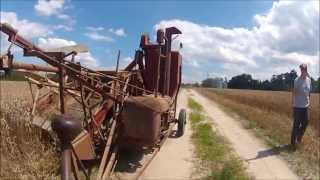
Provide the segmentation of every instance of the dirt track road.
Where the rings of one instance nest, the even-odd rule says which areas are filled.
[[[279,157],[269,153],[270,151],[268,147],[264,145],[262,141],[258,139],[252,134],[241,126],[238,121],[222,111],[215,102],[207,99],[193,90],[182,90],[179,95],[177,107],[179,113],[181,108],[187,108],[187,103],[188,97],[192,97],[203,106],[208,116],[213,120],[214,128],[231,143],[231,145],[235,151],[244,162],[250,174],[256,179],[280,179],[293,180],[298,178],[288,167],[286,163]],[[176,138],[174,137],[168,138],[158,154],[147,168],[140,178],[141,180],[150,179],[155,180],[170,179],[183,180],[190,179],[193,171],[193,151],[194,147],[191,141],[191,134],[190,123],[187,123],[185,134],[183,137]]]
[[[192,158],[193,160],[193,145],[191,141],[191,133],[190,124],[188,122],[185,130],[185,134],[181,137],[176,138],[174,137],[168,138],[167,140],[154,159],[142,175],[140,179],[150,179],[154,180],[159,179],[159,180],[168,179],[172,180],[174,179],[178,180],[190,179],[192,171],[193,165]],[[181,108],[187,108],[187,101],[186,90],[181,90],[178,98],[177,109],[177,117]]]
[[[239,156],[244,161],[247,166],[248,171],[257,179],[284,179],[293,180],[298,178],[288,167],[286,163],[279,157],[275,155],[271,154],[270,150],[262,141],[258,139],[252,134],[241,126],[238,121],[231,117],[220,109],[216,103],[204,97],[195,91],[191,90],[187,96],[193,97],[197,102],[201,104],[208,115],[213,121],[215,128],[220,134],[228,139],[232,146],[235,151]]]

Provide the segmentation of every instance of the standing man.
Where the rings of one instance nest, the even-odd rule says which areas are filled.
[[[296,145],[301,143],[301,141],[305,131],[308,124],[308,109],[310,102],[311,81],[307,70],[307,66],[306,64],[302,64],[300,65],[301,75],[297,77],[294,81],[294,86],[292,94],[293,110],[293,116],[294,120],[293,125],[291,136],[291,143],[292,147],[296,148]]]

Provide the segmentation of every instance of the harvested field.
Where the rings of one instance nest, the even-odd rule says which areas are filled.
[[[276,147],[280,145],[288,144],[290,141],[292,122],[292,117],[291,94],[288,92],[264,91],[220,89],[210,89],[198,88],[197,91],[218,103],[228,112],[238,117],[243,123],[246,128],[252,129],[260,136],[264,138],[269,145]],[[312,94],[312,100],[310,110],[310,125],[306,132],[303,140],[303,144],[296,152],[292,153],[285,152],[281,153],[286,160],[288,160],[293,168],[301,177],[310,178],[318,178],[319,174],[318,173],[319,169],[318,165],[320,161],[319,154],[319,94]]]

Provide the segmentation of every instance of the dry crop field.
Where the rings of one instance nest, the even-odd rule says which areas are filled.
[[[53,146],[41,140],[40,130],[32,126],[30,122],[30,117],[31,97],[28,84],[23,81],[0,81],[0,121],[1,135],[0,162],[1,166],[0,171],[0,179],[51,179],[56,176],[58,165],[58,159]]]
[[[256,133],[265,139],[268,144],[275,147],[281,145],[288,144],[290,141],[292,122],[291,92],[270,91],[248,90],[224,89],[198,88],[196,90],[205,96],[213,100],[219,104],[228,112],[241,118],[245,127],[249,129],[254,129]],[[311,94],[311,103],[309,117],[310,123],[304,137],[302,146],[294,153],[287,153],[285,158],[287,159],[299,175],[305,177],[318,177],[319,166],[320,160],[319,153],[320,121],[319,117],[320,115],[319,94]]]

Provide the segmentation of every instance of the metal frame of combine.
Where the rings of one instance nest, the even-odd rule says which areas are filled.
[[[177,97],[181,81],[182,60],[179,52],[171,50],[172,36],[181,33],[177,28],[172,27],[157,31],[157,43],[151,43],[147,35],[141,35],[140,49],[136,51],[134,58],[124,70],[119,70],[120,51],[118,55],[116,70],[112,71],[105,71],[93,70],[85,67],[74,60],[77,53],[85,52],[86,48],[77,46],[51,51],[46,51],[34,45],[22,37],[9,24],[0,24],[0,31],[8,35],[8,40],[11,44],[6,54],[0,57],[0,69],[9,72],[13,69],[22,69],[29,72],[38,71],[57,73],[58,80],[54,80],[47,77],[35,76],[27,76],[29,83],[37,85],[38,89],[33,95],[33,102],[32,113],[33,121],[52,130],[58,136],[61,146],[61,179],[68,179],[73,176],[78,180],[80,168],[88,179],[90,178],[82,161],[95,160],[100,162],[97,179],[109,179],[117,163],[119,149],[123,147],[149,149],[152,153],[151,157],[136,174],[135,178],[139,177],[151,161],[172,131],[174,124],[179,123],[177,132],[179,136],[183,135],[186,118],[186,113],[183,109],[179,114],[179,119],[175,118]],[[60,114],[53,118],[52,122],[38,118],[36,109],[48,107],[52,101],[53,94],[59,95]],[[23,49],[23,55],[36,57],[46,62],[49,66],[22,63],[15,62],[10,51],[13,44]],[[78,120],[66,112],[66,97],[71,97],[82,106],[83,121]],[[50,90],[40,97],[39,92],[44,86]]]

